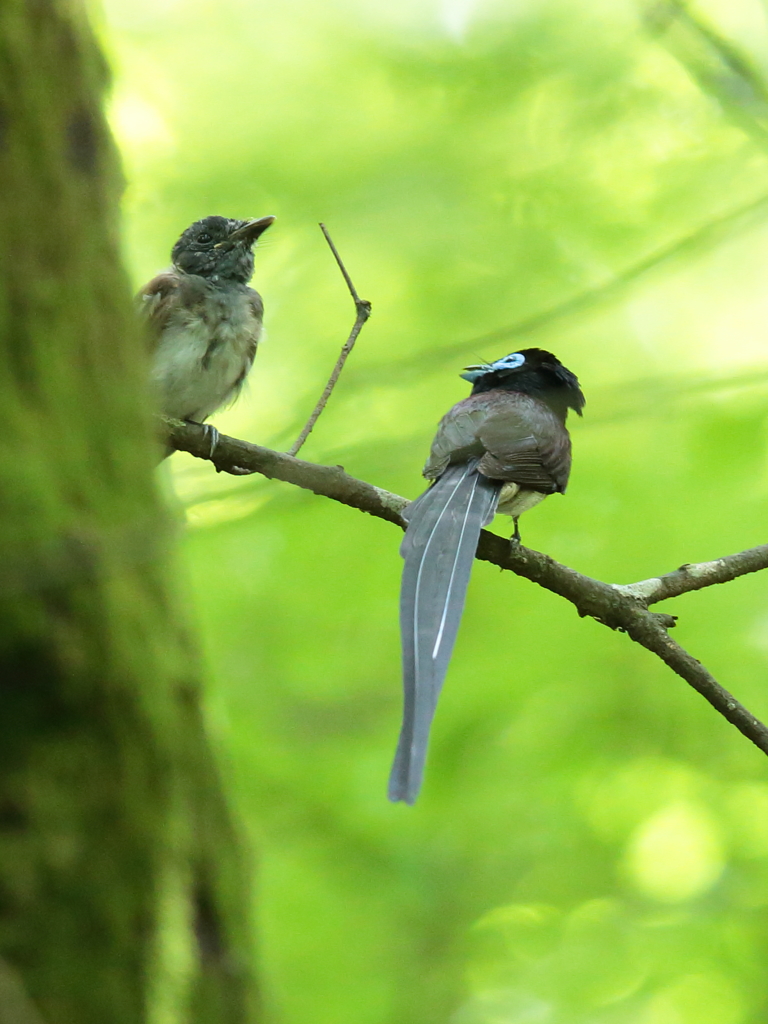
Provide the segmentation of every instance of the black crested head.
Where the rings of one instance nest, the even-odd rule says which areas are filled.
[[[581,416],[585,401],[576,376],[561,363],[552,353],[536,348],[531,348],[512,353],[492,363],[467,367],[461,376],[473,384],[472,395],[496,389],[521,392],[541,399],[565,422],[569,407]]]
[[[201,276],[214,281],[228,281],[246,284],[253,274],[254,258],[252,249],[260,235],[271,225],[275,218],[270,216],[248,221],[232,219],[216,216],[210,216],[194,223],[184,231],[174,246],[171,254],[174,267],[185,273]]]

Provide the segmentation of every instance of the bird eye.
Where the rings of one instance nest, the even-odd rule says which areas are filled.
[[[197,236],[197,243],[202,243],[204,244],[209,242],[212,240],[210,234],[206,233],[207,232],[203,232]]]
[[[518,368],[525,364],[525,357],[520,353],[512,353],[498,360],[492,364],[493,368],[498,370],[507,369],[509,370]]]

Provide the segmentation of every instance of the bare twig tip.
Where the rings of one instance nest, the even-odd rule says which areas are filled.
[[[325,225],[320,221],[320,227],[344,278],[356,308],[356,319],[348,338],[343,347],[328,381],[312,413],[296,441],[287,453],[293,457],[298,453],[326,405],[333,389],[337,382],[347,359],[363,326],[371,315],[371,302],[360,298],[331,237]]]

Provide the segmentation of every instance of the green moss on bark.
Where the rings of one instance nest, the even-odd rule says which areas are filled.
[[[176,1019],[210,1023],[252,1020],[245,870],[200,717],[194,651],[179,623],[168,578],[168,524],[153,487],[154,438],[145,393],[146,368],[119,254],[117,216],[121,174],[100,107],[106,78],[103,61],[75,4],[45,0],[10,0],[0,8],[0,374],[0,709],[0,964],[48,1024],[135,1024],[153,1019],[153,1000],[159,999],[155,965],[164,959],[157,928],[170,876],[188,879],[173,898],[189,905],[190,978],[173,1011]],[[204,891],[207,920],[216,922],[215,955],[195,933]]]

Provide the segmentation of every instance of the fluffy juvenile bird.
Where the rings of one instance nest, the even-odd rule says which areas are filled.
[[[248,286],[254,267],[253,246],[275,219],[272,215],[246,221],[210,216],[191,224],[182,234],[172,249],[172,267],[153,278],[140,292],[137,298],[149,330],[153,350],[151,380],[161,412],[170,417],[202,423],[221,406],[235,400],[253,363],[262,329],[263,303],[259,294]],[[209,426],[212,455],[219,434]]]
[[[492,363],[469,367],[460,375],[473,384],[472,394],[452,407],[440,422],[423,475],[432,482],[430,488],[402,512],[409,525],[400,550],[405,561],[400,602],[404,696],[403,723],[389,783],[389,799],[414,803],[421,786],[430,728],[458,630],[480,531],[499,511],[514,517],[515,540],[519,541],[517,518],[550,494],[565,491],[571,467],[571,441],[565,423],[569,407],[581,416],[585,400],[576,377],[551,353],[533,347],[506,356]]]

